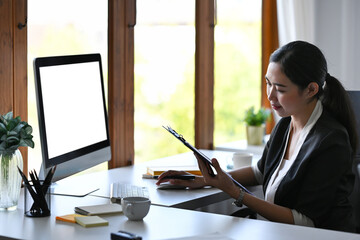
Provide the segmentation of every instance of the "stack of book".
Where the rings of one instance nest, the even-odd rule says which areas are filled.
[[[157,176],[161,175],[164,172],[169,170],[184,171],[194,175],[202,175],[200,170],[198,166],[148,166],[147,169],[147,175],[153,176]]]

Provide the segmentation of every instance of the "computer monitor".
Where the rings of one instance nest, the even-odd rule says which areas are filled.
[[[74,174],[94,166],[111,159],[111,154],[104,86],[101,58],[100,54],[87,54],[85,55],[80,55],[45,57],[35,58],[34,63],[35,83],[40,137],[42,152],[42,164],[40,172],[46,175],[50,168],[56,165],[56,170],[53,178],[53,182]]]

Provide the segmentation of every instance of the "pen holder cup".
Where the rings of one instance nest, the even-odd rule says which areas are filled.
[[[40,184],[35,184],[31,181],[30,180],[28,185],[24,183],[24,214],[28,217],[43,217],[50,216],[51,212],[51,193],[50,195],[51,184],[44,184],[44,181],[40,181]]]

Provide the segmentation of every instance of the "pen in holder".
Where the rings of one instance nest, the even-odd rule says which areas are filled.
[[[24,207],[25,215],[29,217],[39,217],[50,216],[50,211],[51,207],[50,202],[51,198],[50,193],[50,187],[52,178],[56,169],[55,165],[48,173],[44,180],[39,180],[38,176],[36,171],[31,171],[29,174],[31,178],[30,182],[25,175],[18,166],[18,170],[23,180],[25,189],[24,200]]]
[[[41,217],[50,216],[51,212],[50,210],[51,208],[51,202],[50,185],[45,183],[41,180],[38,181],[40,182],[35,183],[32,181],[27,182],[29,183],[24,183],[25,191],[24,198],[25,196],[24,203],[24,211],[26,216],[31,217]]]

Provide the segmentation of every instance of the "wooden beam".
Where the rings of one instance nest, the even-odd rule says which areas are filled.
[[[130,165],[134,164],[134,30],[136,15],[136,0],[108,0],[109,17],[108,28],[108,94],[109,123],[112,151],[112,159],[109,163],[109,168],[113,168]]]
[[[14,99],[13,91],[14,93],[13,84],[13,61],[14,63],[13,56],[13,6],[12,1],[3,1],[0,5],[0,14],[1,18],[0,25],[0,84],[0,110],[1,114],[4,114],[12,110],[13,110],[13,97]]]
[[[277,15],[276,0],[263,0],[262,3],[262,61],[261,68],[262,72],[261,73],[261,106],[267,108],[271,109],[270,103],[267,98],[267,92],[264,77],[266,73],[269,62],[269,58],[272,52],[276,50],[279,45],[278,34],[277,19]],[[266,125],[266,133],[270,134],[272,129],[275,125],[273,117]]]
[[[196,0],[196,40],[195,63],[195,145],[197,148],[208,149],[213,149],[214,145],[213,135],[214,129],[214,29],[215,23],[214,12],[215,6],[214,0]]]
[[[0,113],[4,114],[10,111],[13,111],[14,116],[20,116],[23,121],[27,121],[28,117],[27,104],[27,29],[26,25],[27,11],[27,0],[16,0],[14,1],[1,1],[0,8],[0,14],[1,18],[0,25],[0,101]],[[24,172],[27,172],[27,148],[20,148],[23,158]],[[19,23],[25,25],[21,29],[18,27]]]
[[[14,35],[13,40],[14,41],[13,56],[14,61],[13,62],[13,74],[14,97],[13,102],[14,116],[20,116],[23,121],[28,121],[28,112],[27,75],[27,8],[27,0],[15,0],[14,3],[14,14],[13,31]],[[28,171],[28,163],[27,159],[28,153],[28,147],[21,147],[20,150],[23,156],[24,172],[27,173]]]

